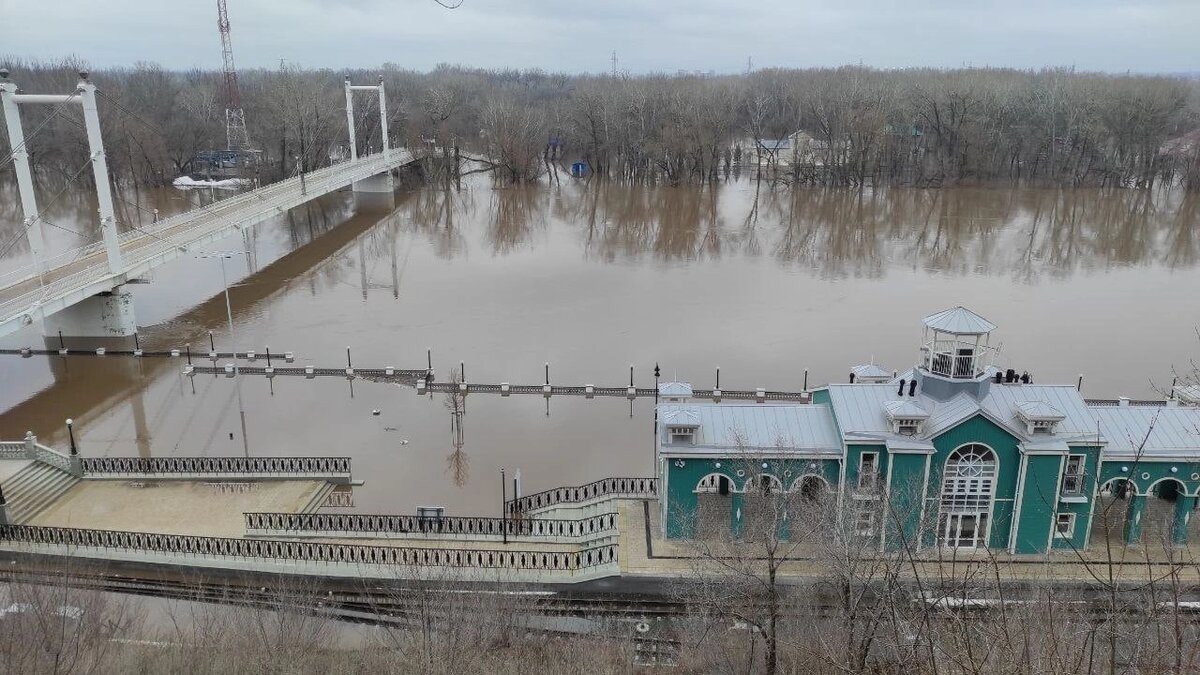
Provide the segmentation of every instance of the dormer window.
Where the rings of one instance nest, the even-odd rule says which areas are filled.
[[[1017,404],[1016,409],[1017,416],[1025,423],[1027,432],[1030,436],[1037,435],[1052,435],[1056,433],[1057,424],[1066,418],[1058,409],[1043,401],[1026,401]]]
[[[928,417],[928,413],[911,399],[903,399],[885,403],[885,411],[892,428],[892,433],[907,436],[919,436],[923,431],[923,426]]]
[[[668,427],[669,440],[671,444],[693,444],[695,427],[674,426]]]

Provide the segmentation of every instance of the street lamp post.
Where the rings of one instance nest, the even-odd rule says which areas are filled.
[[[249,452],[247,434],[246,417],[241,387],[240,368],[237,357],[235,328],[232,315],[228,281],[224,261],[236,255],[244,255],[243,251],[216,251],[198,255],[197,258],[217,258],[220,264],[227,315],[228,326],[232,347],[236,394],[238,401],[241,429],[245,456],[249,457]]]

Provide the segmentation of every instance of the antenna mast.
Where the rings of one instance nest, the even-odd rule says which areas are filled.
[[[245,122],[245,117],[241,102],[230,34],[230,24],[225,0],[217,0],[218,16],[218,26],[221,38],[226,98],[226,108],[225,112],[226,124],[227,150],[251,150]]]

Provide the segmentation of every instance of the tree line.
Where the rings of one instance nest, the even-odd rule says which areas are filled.
[[[1061,68],[1032,71],[992,68],[883,70],[861,67],[759,70],[738,75],[577,75],[443,66],[421,73],[386,63],[380,69],[343,72],[288,67],[242,71],[239,78],[250,139],[261,152],[260,177],[267,181],[341,160],[349,153],[342,81],[387,85],[390,142],[427,154],[472,153],[503,184],[555,179],[572,163],[584,162],[593,178],[648,184],[702,183],[721,179],[737,166],[750,166],[758,177],[781,184],[844,187],[904,185],[1020,184],[1149,188],[1163,183],[1200,187],[1200,82],[1166,76],[1090,73]],[[159,185],[188,170],[196,152],[225,148],[223,78],[216,70],[169,71],[148,62],[91,73],[104,95],[101,112],[110,164],[118,181]],[[85,158],[86,140],[76,110],[39,106],[24,109],[26,131],[43,126],[29,148],[39,175],[45,180],[72,174]],[[27,92],[70,92],[85,64],[73,59],[49,63],[6,58],[13,79]],[[359,152],[380,148],[378,104],[368,95],[355,96]],[[786,152],[766,139],[790,141]]]

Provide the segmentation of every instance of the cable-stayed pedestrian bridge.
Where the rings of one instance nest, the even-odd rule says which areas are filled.
[[[45,258],[42,273],[32,264],[0,276],[0,336],[5,335],[144,276],[151,270],[176,258],[197,252],[199,247],[260,223],[306,202],[413,162],[415,157],[406,150],[394,149],[385,154],[374,154],[297,176],[196,209],[118,235],[121,265],[117,270],[110,269],[104,241],[100,241]],[[109,296],[105,304],[128,302],[128,298]],[[110,311],[121,311],[115,305]]]
[[[153,269],[183,255],[194,255],[199,247],[255,225],[299,205],[350,185],[357,192],[392,193],[391,171],[416,160],[405,148],[389,148],[384,85],[345,84],[346,107],[350,160],[295,176],[146,226],[132,226],[119,234],[97,106],[98,96],[115,109],[137,119],[142,119],[101,91],[82,72],[75,90],[67,94],[27,94],[8,78],[8,71],[0,68],[0,99],[12,152],[0,165],[14,164],[24,222],[17,238],[0,244],[0,256],[20,238],[27,239],[32,263],[0,275],[0,338],[39,321],[46,335],[121,337],[133,335],[136,330],[131,294],[120,289],[124,284],[140,280]],[[19,110],[28,105],[55,105],[47,121],[66,106],[81,105],[90,156],[71,178],[73,182],[90,164],[95,179],[101,240],[54,255],[47,254],[42,228],[47,221],[39,210],[27,146],[46,125],[45,121],[26,138]],[[363,90],[378,93],[382,151],[359,157],[354,126],[353,92]]]

